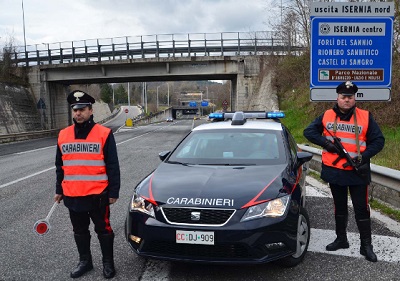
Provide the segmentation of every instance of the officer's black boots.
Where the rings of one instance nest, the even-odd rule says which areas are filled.
[[[73,278],[77,278],[81,276],[85,273],[93,269],[92,258],[90,248],[90,241],[91,237],[90,234],[80,235],[75,234],[74,236],[75,240],[78,250],[79,254],[79,258],[80,260],[76,268],[70,273],[70,277]]]
[[[113,255],[113,254],[114,233],[109,234],[99,234],[98,236],[100,243],[102,253],[103,257],[103,274],[105,278],[112,278],[114,277],[116,272],[115,270],[113,256]]]
[[[377,257],[373,250],[371,234],[371,220],[369,219],[365,219],[361,220],[357,220],[357,225],[359,230],[361,243],[360,252],[361,255],[365,256],[367,260],[373,262],[377,262]]]
[[[349,248],[349,244],[347,238],[346,230],[347,228],[348,216],[346,215],[335,215],[336,231],[337,238],[331,243],[326,246],[326,250],[329,251],[335,251],[339,249],[342,249]]]

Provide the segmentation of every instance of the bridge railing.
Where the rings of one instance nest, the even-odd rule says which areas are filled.
[[[256,54],[272,54],[270,53],[282,54],[290,52],[302,52],[302,47],[296,46],[292,46],[287,41],[275,36],[273,32],[263,31],[256,32],[235,32],[213,33],[175,34],[166,34],[122,37],[60,42],[54,43],[46,43],[31,45],[23,46],[16,47],[15,50],[7,50],[13,63],[18,66],[26,66],[67,63],[84,62],[97,62],[115,60],[174,57],[213,56],[245,55]]]

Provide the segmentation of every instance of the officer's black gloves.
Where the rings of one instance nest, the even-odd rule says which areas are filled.
[[[357,168],[358,168],[368,163],[368,160],[364,157],[362,157],[362,154],[360,157],[356,156],[352,158],[353,162],[355,163]]]
[[[369,167],[368,160],[365,158],[361,156],[362,157],[355,156],[357,157],[353,157],[352,160],[355,164],[355,169],[360,176],[364,177],[368,176],[369,171]]]
[[[340,153],[339,151],[336,147],[331,141],[327,140],[326,139],[324,146],[323,146],[327,151],[331,153],[335,153],[339,154]]]
[[[363,162],[362,156],[358,157],[359,156],[356,156],[352,158],[352,161],[357,165],[361,165]]]

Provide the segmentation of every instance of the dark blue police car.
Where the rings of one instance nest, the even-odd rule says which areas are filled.
[[[275,261],[284,266],[295,266],[302,261],[307,251],[310,235],[310,224],[305,204],[305,179],[308,161],[313,157],[310,153],[300,151],[290,132],[277,118],[283,117],[283,112],[237,112],[210,114],[210,118],[221,121],[198,125],[177,146],[173,151],[166,151],[159,154],[162,163],[135,187],[126,221],[125,234],[130,247],[140,256],[177,261],[220,263],[261,263]]]

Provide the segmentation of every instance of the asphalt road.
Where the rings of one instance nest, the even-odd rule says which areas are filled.
[[[135,106],[121,106],[121,108],[118,114],[112,119],[104,124],[105,125],[111,129],[114,133],[118,131],[121,127],[125,125],[125,123],[128,118],[132,119],[137,116],[141,113],[141,109],[139,107]]]
[[[122,183],[119,200],[111,208],[111,224],[116,234],[115,245],[115,261],[117,274],[114,280],[171,280],[175,281],[192,280],[383,280],[400,280],[400,225],[378,214],[373,213],[373,243],[380,262],[374,263],[366,261],[359,253],[358,233],[351,208],[349,226],[350,249],[342,250],[331,253],[324,250],[326,244],[334,240],[333,204],[326,186],[311,178],[307,178],[307,206],[312,226],[310,248],[303,263],[293,269],[282,268],[272,263],[262,265],[236,266],[175,263],[140,258],[132,252],[124,238],[124,223],[133,187],[159,164],[158,152],[171,149],[183,138],[198,121],[188,120],[180,120],[175,122],[163,123],[131,128],[122,128],[115,134],[121,169]],[[0,144],[0,280],[70,280],[69,272],[76,265],[78,258],[67,210],[63,204],[59,205],[50,220],[51,230],[46,236],[37,236],[33,229],[33,225],[37,220],[45,218],[53,203],[55,176],[54,162],[56,146],[56,138],[49,138],[8,144]],[[95,269],[78,280],[103,280],[100,249],[96,236],[93,231],[92,248]]]

